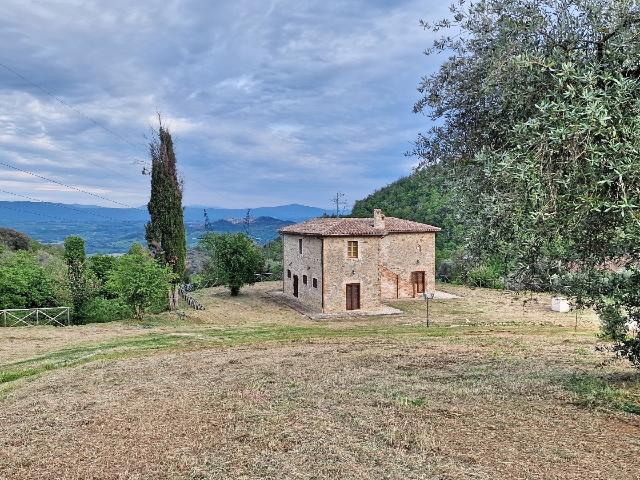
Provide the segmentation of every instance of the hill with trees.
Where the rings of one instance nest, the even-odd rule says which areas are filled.
[[[381,208],[386,215],[429,224],[442,228],[442,232],[437,235],[436,246],[439,260],[451,258],[461,245],[460,237],[461,229],[455,221],[451,196],[446,189],[444,176],[440,172],[440,168],[435,166],[414,173],[398,180],[374,192],[367,197],[355,202],[352,212],[353,217],[372,217],[374,208]]]

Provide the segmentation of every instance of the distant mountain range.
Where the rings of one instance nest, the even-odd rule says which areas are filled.
[[[5,201],[0,201],[0,224],[15,221],[38,221],[50,216],[49,220],[63,219],[70,222],[97,222],[124,221],[148,221],[148,214],[146,208],[113,208],[88,205],[51,203],[47,202]],[[326,211],[320,208],[297,204],[269,207],[259,207],[250,209],[250,216],[255,217],[269,217],[296,222],[323,215]],[[204,210],[206,210],[210,221],[232,218],[244,218],[248,209],[235,209],[212,207],[188,206],[184,208],[185,223],[196,222],[204,222]]]
[[[44,243],[60,243],[69,235],[79,235],[85,239],[88,253],[125,253],[134,242],[144,243],[144,227],[149,218],[145,208],[110,208],[88,205],[46,203],[42,202],[20,202],[0,201],[0,226],[12,228],[25,233],[34,239]],[[250,223],[245,223],[247,209],[231,209],[199,207],[189,206],[185,208],[185,223],[187,227],[187,239],[189,246],[193,246],[205,231],[204,210],[206,209],[210,224],[208,230],[219,233],[232,232],[246,232],[258,243],[265,244],[277,237],[279,229],[292,223],[323,215],[325,211],[319,208],[295,204],[271,207],[259,207],[250,210]]]

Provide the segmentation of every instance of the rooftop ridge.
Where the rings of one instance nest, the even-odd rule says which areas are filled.
[[[357,217],[342,217],[338,218],[324,217],[319,217],[299,223],[287,226],[278,231],[283,234],[293,234],[313,236],[382,236],[395,233],[435,233],[441,231],[439,227],[395,217],[384,217],[384,228],[375,228],[374,223],[374,218],[368,217],[361,218]]]

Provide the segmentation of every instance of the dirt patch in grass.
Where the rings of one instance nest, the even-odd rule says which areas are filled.
[[[287,345],[250,346],[162,355],[91,364],[50,373],[9,394],[0,408],[0,477],[5,478],[478,478],[581,478],[636,478],[636,461],[640,446],[640,416],[586,408],[578,404],[580,396],[565,387],[576,374],[593,373],[597,353],[576,354],[576,344],[559,339],[548,344],[534,341],[527,349],[504,338],[478,344],[471,339],[454,341],[435,337],[419,341],[382,339],[354,342],[347,340]],[[609,374],[630,373],[626,365],[616,363],[599,370]]]

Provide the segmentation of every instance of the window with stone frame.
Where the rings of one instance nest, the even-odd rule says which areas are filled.
[[[347,250],[347,254],[348,258],[353,259],[357,259],[359,255],[358,246],[358,241],[348,241]]]
[[[304,240],[300,239],[298,241],[299,250],[299,254],[303,255],[303,241]]]
[[[288,269],[287,272],[287,278],[291,278],[291,270]]]
[[[303,275],[303,284],[306,285],[307,285],[308,279],[307,275]]]
[[[313,288],[318,288],[318,285],[317,278],[313,278],[312,281]]]

